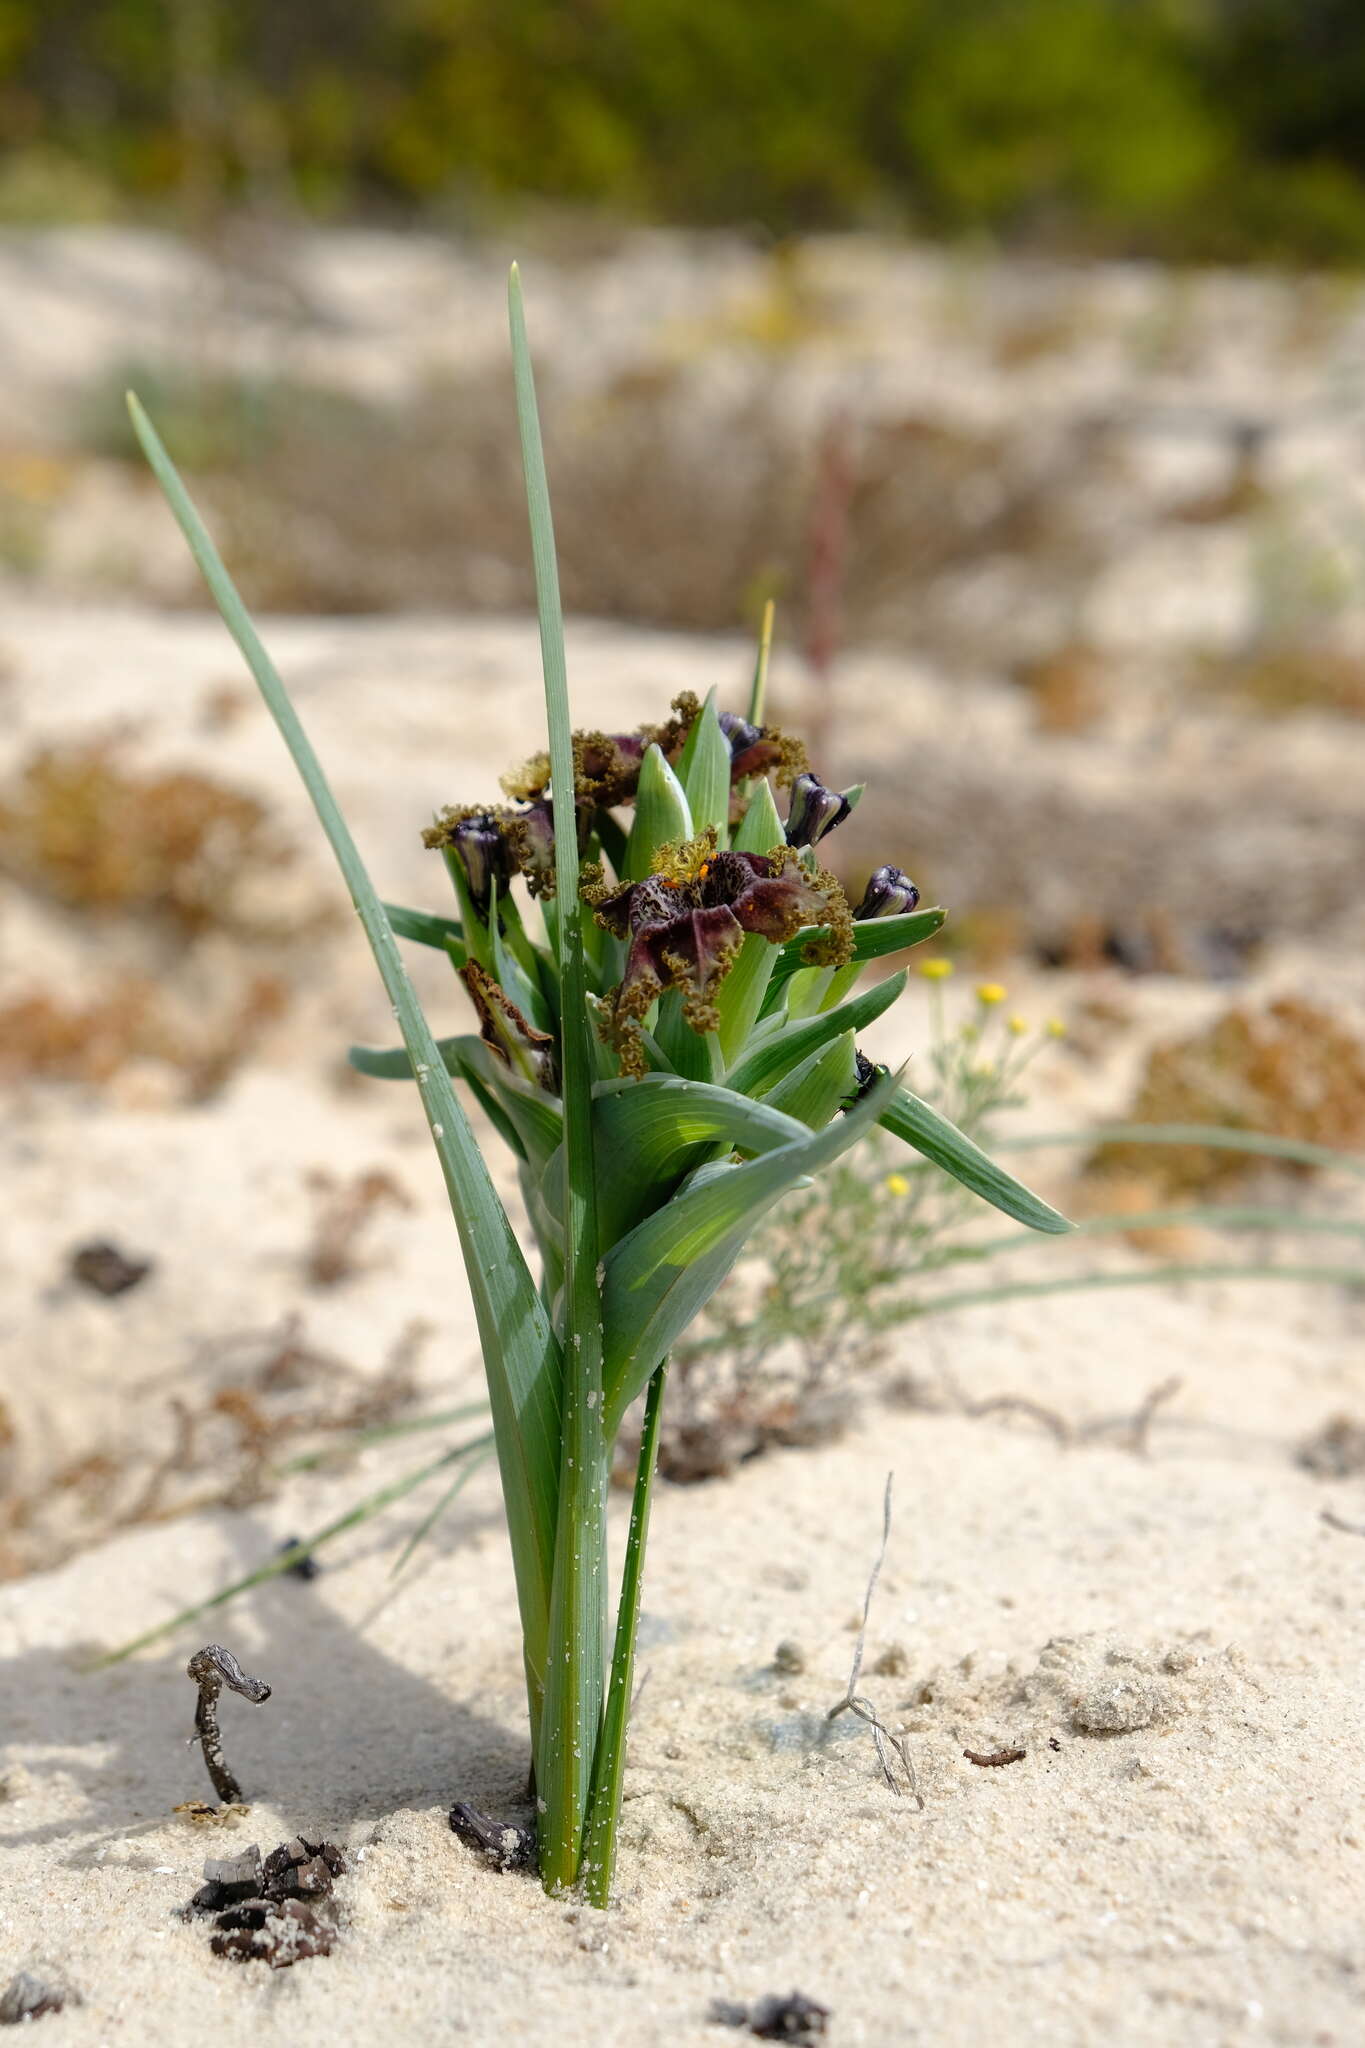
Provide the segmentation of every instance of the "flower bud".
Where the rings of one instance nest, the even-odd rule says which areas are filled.
[[[813,847],[849,815],[851,806],[845,796],[826,787],[812,773],[806,772],[797,776],[792,785],[790,805],[786,828],[787,845],[797,848]]]
[[[485,921],[489,913],[493,883],[506,881],[511,871],[502,825],[489,811],[471,813],[452,828],[449,842],[459,857],[465,873],[472,901]]]
[[[732,761],[756,745],[763,736],[761,728],[752,724],[735,712],[723,712],[718,715],[718,721],[731,749]]]
[[[905,913],[913,910],[919,901],[919,890],[903,871],[894,865],[887,864],[878,868],[869,879],[863,898],[853,913],[855,920],[872,919]]]

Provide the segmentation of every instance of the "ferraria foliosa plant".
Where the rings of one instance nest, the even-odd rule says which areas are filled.
[[[858,988],[861,967],[926,939],[944,921],[895,867],[879,868],[852,910],[817,849],[857,798],[825,789],[794,744],[763,723],[763,656],[744,716],[683,697],[656,727],[618,736],[572,731],[551,518],[519,284],[510,285],[512,350],[541,629],[549,747],[506,781],[509,801],[452,807],[426,835],[450,873],[456,919],[382,905],[288,697],[166,452],[136,400],[129,401],[139,439],[222,614],[279,725],[340,865],[402,1031],[401,1049],[351,1054],[363,1073],[415,1082],[445,1178],[477,1315],[519,1601],[532,1740],[541,1878],[552,1893],[577,1884],[604,1905],[612,1882],[646,1531],[669,1349],[727,1276],[760,1218],[879,1123],[1009,1216],[1047,1232],[1068,1226],[858,1047],[858,1035],[901,995],[904,972]],[[605,1502],[614,1438],[643,1396],[642,1440],[613,1639],[609,1648]],[[435,1039],[400,958],[399,938],[444,949],[458,972],[477,1028]],[[532,1271],[477,1144],[454,1082],[460,1082],[516,1159],[538,1274]]]

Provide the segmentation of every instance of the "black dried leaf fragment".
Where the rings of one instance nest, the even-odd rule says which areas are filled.
[[[830,2009],[794,1990],[785,1996],[767,1995],[750,2006],[728,2001],[715,2001],[709,2017],[716,2023],[745,2028],[759,2039],[804,2043],[825,2034]]]
[[[270,1900],[257,1898],[229,1908],[217,1918],[217,1927],[210,1944],[214,1954],[239,1962],[259,1960],[278,1970],[305,1959],[331,1954],[336,1932],[316,1915],[312,1907],[298,1899]]]
[[[144,1279],[152,1269],[151,1261],[130,1259],[116,1245],[100,1239],[78,1247],[71,1255],[69,1269],[71,1277],[89,1290],[106,1298],[113,1298],[128,1291]]]
[[[217,1914],[234,1903],[257,1896],[261,1892],[263,1867],[259,1847],[253,1844],[237,1857],[206,1859],[203,1867],[204,1883],[191,1899],[183,1914],[186,1919]]]
[[[18,2025],[61,2012],[68,2002],[69,1994],[63,1987],[47,1983],[32,1973],[22,1970],[13,1977],[0,1997],[0,2025]]]
[[[467,1803],[458,1802],[450,1809],[449,1822],[451,1830],[466,1846],[483,1854],[490,1865],[504,1872],[534,1868],[538,1859],[535,1830],[516,1823],[494,1819],[481,1813]]]
[[[330,1894],[335,1878],[343,1873],[346,1867],[343,1854],[333,1843],[309,1843],[302,1838],[295,1838],[277,1847],[265,1860],[261,1890],[270,1898],[280,1899],[298,1896],[316,1898]]]

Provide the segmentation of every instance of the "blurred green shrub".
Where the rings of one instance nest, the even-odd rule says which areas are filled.
[[[397,207],[537,195],[674,221],[758,223],[773,231],[875,221],[952,231],[981,230],[1171,255],[1356,259],[1365,254],[1365,17],[1358,0],[705,0],[307,0],[0,0],[0,145],[11,164],[75,165],[83,175],[81,212],[103,188],[202,208],[243,194],[286,198],[314,209]],[[24,175],[0,187],[0,218],[33,218],[61,199],[50,178]]]

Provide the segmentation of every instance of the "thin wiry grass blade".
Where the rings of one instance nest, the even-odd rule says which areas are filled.
[[[549,1891],[562,1890],[577,1878],[603,1699],[606,1613],[605,1518],[606,1463],[602,1416],[602,1313],[597,1280],[597,1236],[591,1089],[596,1069],[589,1034],[582,906],[579,896],[574,764],[561,606],[552,517],[519,275],[514,265],[509,280],[509,315],[516,401],[531,532],[548,723],[556,865],[555,938],[561,989],[561,1050],[565,1169],[564,1360],[559,1506],[554,1555],[546,1706],[537,1758],[541,1878]]]
[[[1138,1232],[1195,1228],[1234,1231],[1246,1230],[1346,1236],[1365,1240],[1365,1223],[1355,1218],[1307,1215],[1293,1209],[1264,1206],[1206,1204],[1162,1207],[1084,1217],[1071,1225],[1076,1235],[1126,1235]],[[966,1257],[989,1257],[1026,1247],[1037,1247],[1036,1235],[1027,1232],[969,1244],[963,1249]]]
[[[397,1578],[420,1546],[430,1535],[456,1501],[466,1485],[480,1467],[495,1452],[491,1438],[485,1449],[469,1458],[433,1507],[424,1517],[407,1541],[391,1569],[389,1576]]]
[[[1304,1165],[1335,1169],[1365,1178],[1365,1156],[1298,1139],[1216,1125],[1116,1123],[1075,1130],[1046,1133],[1014,1134],[992,1141],[997,1149],[1029,1149],[1056,1146],[1097,1146],[1110,1143],[1162,1146],[1193,1146],[1216,1150],[1229,1150]]]
[[[96,1669],[121,1661],[231,1601],[243,1593],[286,1572],[347,1531],[359,1526],[406,1496],[439,1471],[468,1458],[488,1455],[494,1446],[491,1432],[474,1438],[370,1494],[318,1532],[278,1552],[267,1561],[202,1602],[191,1606],[97,1660]]]
[[[402,962],[395,936],[310,742],[251,620],[165,449],[137,399],[130,395],[129,407],[135,432],[215,602],[285,740],[341,869],[395,1012],[413,1066],[457,1224],[476,1313],[489,1387],[531,1684],[532,1720],[538,1716],[537,1688],[543,1676],[557,1509],[561,1363],[559,1345]]]
[[[889,1320],[910,1320],[955,1309],[1015,1299],[1039,1298],[1060,1293],[1217,1280],[1325,1283],[1359,1290],[1365,1287],[1365,1271],[1360,1268],[1287,1263],[1274,1265],[1227,1262],[1201,1262],[1167,1265],[1126,1272],[1090,1273],[1034,1282],[1001,1282],[908,1303]]]

